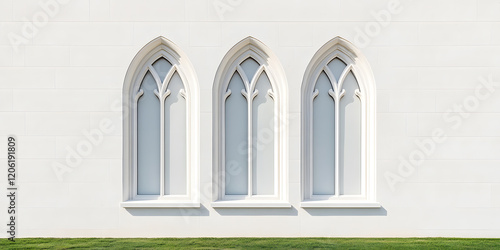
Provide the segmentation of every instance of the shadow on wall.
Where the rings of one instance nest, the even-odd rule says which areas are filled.
[[[179,208],[175,209],[171,208],[166,209],[162,208],[150,209],[152,208],[129,208],[125,210],[134,216],[210,216],[210,211],[205,206],[201,205],[200,208]],[[216,208],[215,211],[223,216],[298,216],[298,210],[293,207],[285,209],[263,208]],[[368,209],[360,208],[345,208],[341,209],[337,208],[305,208],[304,210],[312,216],[387,216],[387,210],[382,207],[378,208],[372,208]]]
[[[128,208],[125,210],[131,214],[131,215],[136,216],[209,216],[209,212],[207,208],[202,205],[198,208]]]
[[[281,208],[277,209],[273,208],[215,208],[216,212],[223,216],[297,216],[299,211],[293,207],[289,208]]]
[[[387,210],[382,207],[378,208],[368,208],[370,209],[364,208],[341,208],[343,209],[335,208],[305,208],[304,210],[313,216],[387,216]]]
[[[341,208],[343,209],[335,208],[303,208],[306,212],[313,216],[387,216],[387,210],[382,207],[378,208]],[[215,209],[220,215],[225,216],[298,216],[298,210],[293,207],[287,209],[259,208],[255,209],[255,208],[250,209],[248,208],[217,208]]]

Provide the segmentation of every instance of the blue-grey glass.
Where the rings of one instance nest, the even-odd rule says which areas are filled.
[[[248,58],[240,64],[241,67],[245,73],[250,83],[260,65],[252,58],[250,57]]]
[[[244,88],[244,84],[239,74],[235,73],[231,79],[228,88],[232,92],[226,100],[225,107],[225,194],[230,195],[248,195],[248,112],[247,99],[240,93]]]
[[[160,195],[160,105],[158,97],[154,94],[154,90],[157,90],[157,84],[149,71],[142,81],[140,88],[144,91],[143,95],[139,98],[137,105],[137,191],[138,195]]]
[[[335,78],[337,82],[338,82],[341,75],[343,71],[347,65],[341,60],[339,58],[335,58],[327,65],[334,75]]]
[[[153,67],[157,73],[159,77],[161,82],[163,82],[166,76],[170,70],[172,66],[172,64],[165,59],[166,58],[161,57],[152,64]]]
[[[274,122],[274,100],[268,93],[268,91],[273,89],[265,71],[259,77],[256,84],[256,89],[258,90],[258,94],[254,99],[252,105],[252,137],[253,141],[252,162],[252,191],[253,195],[270,195],[274,194],[274,130],[275,126]]]
[[[313,175],[313,195],[335,195],[335,104],[333,99],[329,94],[329,90],[332,89],[330,81],[324,72],[320,74],[315,87],[319,92],[318,96],[313,100]]]
[[[187,195],[187,166],[186,162],[187,158],[186,123],[186,102],[185,98],[181,96],[180,92],[184,87],[181,79],[178,73],[175,73],[172,77],[167,89],[171,91],[170,95],[166,97],[164,105],[165,109],[164,110],[164,144],[164,162],[165,166],[164,177],[164,191],[165,195]]]
[[[360,100],[355,94],[355,90],[359,88],[357,80],[351,71],[347,76],[342,87],[345,89],[345,96],[340,100],[339,121],[340,125],[339,156],[339,167],[340,195],[361,195],[361,104]]]

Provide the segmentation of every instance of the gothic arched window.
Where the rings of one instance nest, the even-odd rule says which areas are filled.
[[[127,73],[124,90],[124,142],[124,176],[125,190],[123,206],[128,207],[195,207],[199,206],[198,177],[198,88],[195,75],[190,62],[174,44],[163,37],[159,37],[146,45],[133,60]]]
[[[301,205],[305,207],[379,207],[375,201],[375,156],[374,152],[375,140],[375,91],[374,82],[370,67],[367,61],[353,45],[344,39],[338,37],[325,44],[315,55],[308,66],[304,78],[302,90],[302,141],[303,201]]]
[[[286,86],[283,71],[279,63],[264,44],[252,37],[248,37],[239,43],[228,52],[219,67],[214,84],[214,141],[217,145],[214,149],[215,164],[216,198],[213,207],[236,206],[291,207],[286,201],[286,173],[285,142],[287,129],[282,119],[286,113]]]

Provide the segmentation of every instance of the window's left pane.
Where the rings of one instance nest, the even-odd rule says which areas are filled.
[[[155,94],[155,89],[157,92],[157,85],[152,75],[148,71],[142,82],[140,88],[143,92],[142,96],[138,99],[137,108],[137,195],[160,195],[160,103],[158,98]]]

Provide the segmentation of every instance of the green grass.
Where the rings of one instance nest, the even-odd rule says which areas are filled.
[[[323,248],[346,249],[500,249],[500,239],[474,239],[452,238],[130,238],[126,239],[118,238],[24,238],[11,242],[6,239],[0,239],[0,249],[80,249],[85,248],[100,249],[104,248],[123,249],[235,249],[254,249],[269,248],[292,249],[312,249]]]

